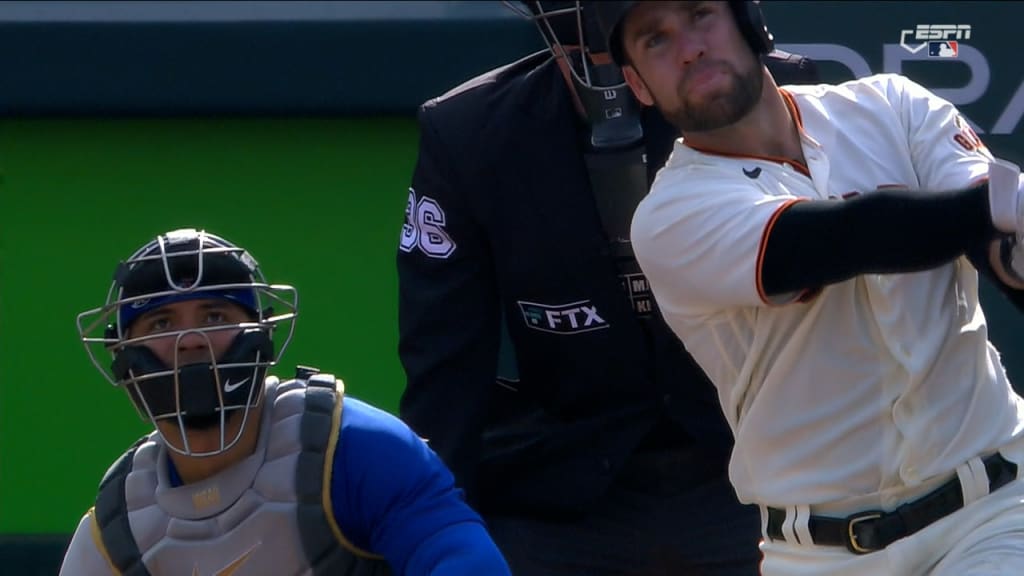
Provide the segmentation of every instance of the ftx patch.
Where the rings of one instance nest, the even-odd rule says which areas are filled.
[[[517,301],[525,323],[530,328],[546,332],[561,334],[573,334],[608,328],[608,324],[598,313],[595,306],[588,300],[559,305],[552,305],[523,301]]]

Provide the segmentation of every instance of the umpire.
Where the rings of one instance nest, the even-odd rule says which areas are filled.
[[[521,11],[537,22],[549,49],[483,74],[420,107],[420,146],[398,252],[400,356],[408,378],[399,413],[440,454],[480,512],[516,575],[754,575],[758,573],[760,525],[757,509],[739,505],[726,475],[732,440],[710,383],[663,321],[633,256],[628,234],[632,212],[670,152],[676,133],[654,108],[641,109],[607,55],[587,2],[529,2]],[[813,62],[775,51],[766,60],[780,84],[818,81]],[[757,7],[745,2],[730,2],[735,14]]]

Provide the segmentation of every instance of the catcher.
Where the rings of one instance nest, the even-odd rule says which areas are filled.
[[[243,249],[212,234],[185,228],[158,236],[118,266],[105,305],[78,316],[79,332],[93,361],[110,382],[125,390],[139,413],[155,427],[112,465],[100,485],[95,505],[83,516],[64,559],[61,576],[225,574],[438,575],[510,574],[506,564],[478,517],[454,486],[451,474],[421,439],[395,417],[345,395],[341,380],[301,367],[295,379],[283,381],[266,373],[290,342],[297,310],[297,291],[291,286],[267,285],[255,260]],[[284,337],[279,351],[275,351],[274,335]],[[113,354],[109,367],[100,357]]]

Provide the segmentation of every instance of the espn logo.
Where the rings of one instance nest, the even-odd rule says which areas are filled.
[[[926,47],[928,48],[928,56],[945,58],[956,57],[959,51],[959,41],[971,39],[972,27],[968,24],[919,24],[913,29],[907,29],[901,30],[900,45],[914,55]],[[907,43],[909,37],[920,43],[915,46]]]

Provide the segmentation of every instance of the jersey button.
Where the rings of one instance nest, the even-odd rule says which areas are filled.
[[[664,407],[665,406],[669,406],[671,403],[672,399],[672,395],[670,394],[665,394],[662,399]]]
[[[600,461],[601,470],[605,473],[609,473],[612,467],[610,459],[605,458]]]

